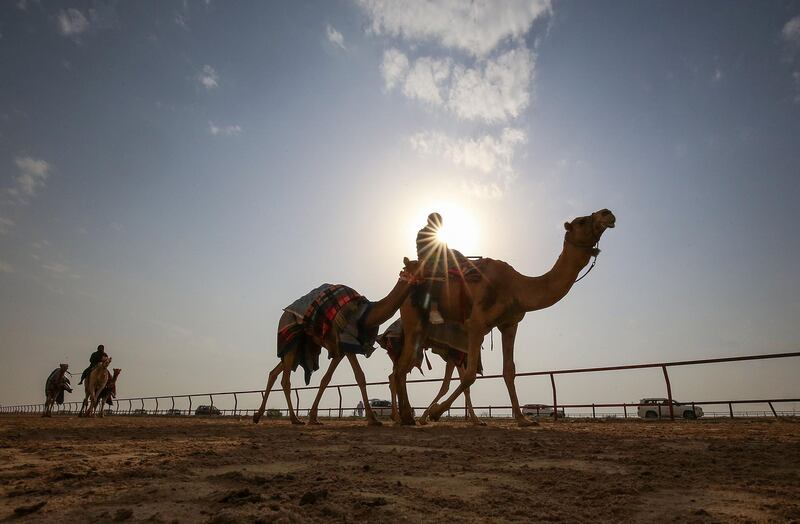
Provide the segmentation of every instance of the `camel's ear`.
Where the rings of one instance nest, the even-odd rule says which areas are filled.
[[[569,222],[565,222],[564,225],[565,230],[567,231],[571,231],[572,227],[572,224]]]
[[[410,262],[410,261],[408,257],[404,257],[403,260],[404,265],[407,266]]]

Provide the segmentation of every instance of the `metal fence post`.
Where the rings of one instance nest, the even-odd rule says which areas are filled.
[[[592,417],[593,419],[596,418],[595,405],[593,402],[592,407]]]
[[[238,398],[236,392],[233,393],[234,399],[234,411],[233,415],[236,416],[238,407]]]
[[[729,406],[729,410],[730,418],[734,418],[734,415],[732,407],[732,403],[729,402],[728,404]]]
[[[190,395],[188,395],[189,405],[189,411],[188,415],[191,415],[192,413],[192,396]]]
[[[774,408],[772,402],[768,402],[768,404],[774,416],[777,418],[778,416],[775,409]]]
[[[664,364],[662,367],[667,389],[667,394],[669,403],[669,407],[670,419],[674,421],[674,416],[673,401],[670,382],[666,366]]]
[[[297,389],[295,389],[296,403],[296,409],[299,416],[300,407],[299,390]]]
[[[158,401],[158,397],[156,397],[155,400],[155,414],[158,415],[158,409],[159,405]]]
[[[343,414],[342,411],[342,400],[341,387],[337,386],[337,389],[339,400],[338,408],[339,412],[338,418],[341,419]]]
[[[132,400],[130,399],[128,400],[129,404],[128,414],[130,414],[132,411]]]
[[[626,404],[623,404],[624,416],[624,418],[628,418],[627,408]]]
[[[556,386],[553,373],[549,373],[550,377],[552,389],[553,399],[553,412],[554,420],[557,420],[558,407]]]

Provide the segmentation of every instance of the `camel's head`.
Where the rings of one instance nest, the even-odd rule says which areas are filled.
[[[565,238],[571,244],[581,247],[593,248],[597,243],[605,230],[609,228],[614,228],[616,219],[613,213],[607,209],[603,209],[586,216],[578,217],[569,222],[565,222],[564,226],[566,231]]]
[[[121,372],[122,371],[121,368],[113,368],[113,375],[112,380],[114,380],[115,381]]]
[[[420,262],[416,260],[410,260],[408,257],[404,257],[403,261],[404,265],[403,269],[400,273],[400,279],[410,283],[414,284],[418,283],[421,266]]]
[[[110,364],[112,360],[112,358],[110,357],[104,356],[101,362],[101,366],[104,368],[107,368]]]
[[[63,373],[66,373],[68,369],[68,364],[61,363],[59,367],[60,367],[60,371]]]

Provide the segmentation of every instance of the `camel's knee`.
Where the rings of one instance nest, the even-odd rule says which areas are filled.
[[[461,378],[461,382],[465,387],[469,387],[476,382],[476,371],[466,370]]]
[[[288,373],[284,372],[284,373],[281,380],[281,384],[284,389],[286,389],[290,388],[291,384],[290,380],[290,376]]]

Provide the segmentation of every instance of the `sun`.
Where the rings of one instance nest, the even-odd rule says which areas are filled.
[[[441,203],[432,207],[430,211],[435,211],[441,214],[443,223],[437,235],[439,239],[447,244],[449,248],[459,250],[465,255],[475,255],[479,246],[480,230],[479,225],[474,216],[461,207],[451,203]]]

